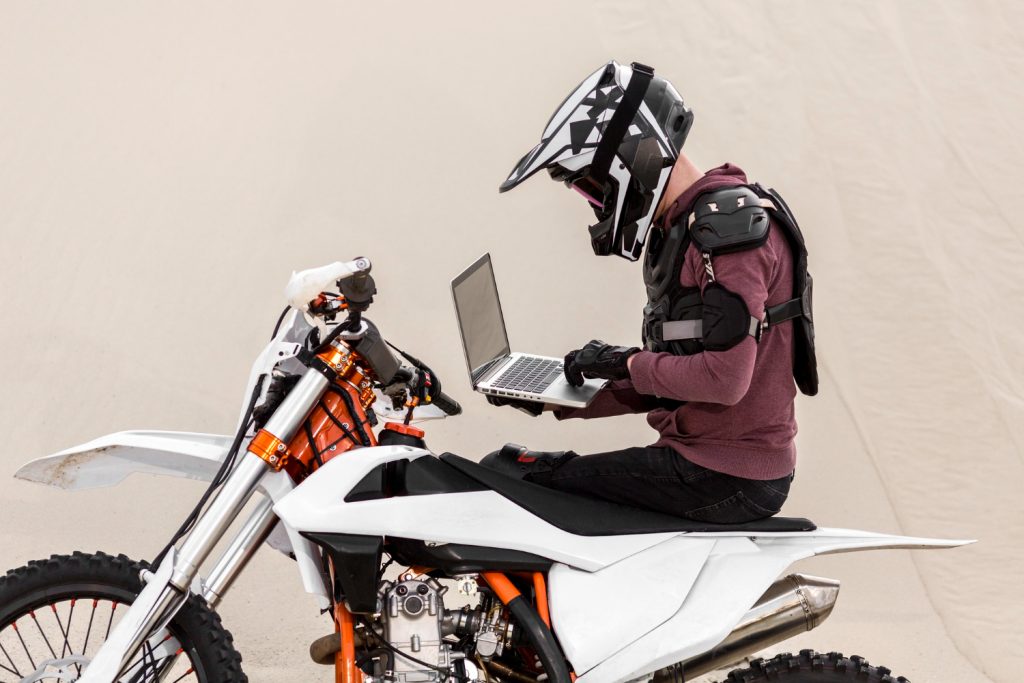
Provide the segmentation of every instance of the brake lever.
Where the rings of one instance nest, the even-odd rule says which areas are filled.
[[[344,297],[331,294],[327,292],[322,292],[317,298],[310,302],[308,314],[321,318],[327,322],[333,322],[339,312],[348,309],[349,307]]]

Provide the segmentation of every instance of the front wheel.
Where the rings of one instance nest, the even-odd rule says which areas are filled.
[[[89,554],[77,552],[69,556],[52,556],[46,560],[33,561],[0,577],[0,682],[39,681],[75,681],[143,587],[140,575],[145,566],[122,555],[116,557],[101,553]],[[241,683],[248,680],[241,670],[241,657],[234,648],[232,637],[223,627],[218,616],[200,597],[191,596],[179,611],[158,644],[152,641],[129,667],[129,679],[140,683],[157,680],[178,683]]]
[[[751,662],[749,667],[732,671],[722,683],[758,683],[762,681],[777,681],[781,683],[838,683],[844,681],[856,681],[860,683],[909,683],[908,679],[891,675],[890,669],[872,666],[860,656],[845,657],[839,653],[820,654],[811,650],[803,650],[797,655],[787,653],[778,655],[770,659],[758,659]]]

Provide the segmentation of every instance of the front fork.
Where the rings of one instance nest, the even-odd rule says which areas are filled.
[[[283,466],[287,443],[291,441],[330,383],[329,377],[319,369],[310,367],[270,418],[265,426],[251,441],[247,450],[180,548],[167,554],[163,563],[174,563],[168,573],[162,564],[151,578],[153,582],[164,576],[163,587],[148,584],[82,674],[81,683],[113,683],[153,633],[166,626],[187,598],[200,567],[250,499],[264,475]],[[258,507],[217,564],[203,592],[217,602],[273,526],[272,502],[268,499]]]

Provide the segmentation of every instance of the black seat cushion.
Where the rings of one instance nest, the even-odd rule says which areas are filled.
[[[587,536],[603,536],[671,532],[743,532],[758,533],[812,531],[817,527],[809,519],[774,517],[741,524],[715,524],[695,521],[552,489],[511,477],[451,453],[440,455],[441,460],[486,487],[496,492],[556,527],[573,534]]]

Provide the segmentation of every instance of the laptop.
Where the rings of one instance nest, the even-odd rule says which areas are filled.
[[[489,252],[481,257],[453,280],[451,286],[459,327],[473,389],[484,394],[570,407],[585,407],[599,390],[607,384],[607,380],[589,379],[580,387],[572,387],[564,377],[562,359],[511,352],[502,313]]]

